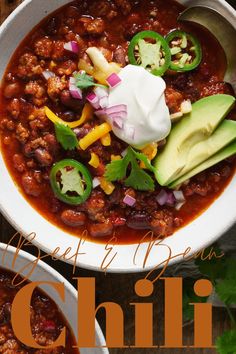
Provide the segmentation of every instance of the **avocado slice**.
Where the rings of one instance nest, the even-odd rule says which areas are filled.
[[[228,120],[224,120],[209,138],[194,145],[190,150],[188,158],[188,166],[193,165],[191,161],[194,161],[194,168],[200,164],[205,161],[211,156],[215,154],[236,139],[236,121]],[[184,174],[192,170],[192,169],[188,168],[187,169],[183,168]]]
[[[204,98],[193,104],[192,112],[187,115],[179,122],[175,124],[168,138],[167,143],[162,152],[157,157],[154,163],[156,171],[155,175],[158,182],[161,186],[166,186],[187,173],[221,149],[223,147],[205,152],[200,151],[201,157],[198,157],[196,162],[192,157],[192,150],[195,154],[198,149],[194,147],[199,143],[202,143],[210,137],[218,126],[227,115],[234,104],[235,100],[233,96],[223,94],[219,94]]]
[[[173,188],[173,189],[180,185],[187,180],[205,170],[224,160],[225,159],[230,157],[236,154],[236,141],[235,141],[224,148],[207,160],[201,164],[179,179],[172,183],[169,187],[169,188]]]

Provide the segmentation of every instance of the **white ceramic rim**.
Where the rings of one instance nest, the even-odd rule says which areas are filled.
[[[33,231],[37,233],[37,238],[33,243],[38,247],[49,253],[59,245],[61,255],[70,246],[74,252],[77,250],[79,239],[59,229],[47,221],[31,207],[21,194],[11,178],[4,163],[2,156],[0,154],[0,166],[1,170],[0,179],[0,185],[5,187],[1,189],[0,198],[0,208],[3,214],[14,227],[24,235],[28,235]],[[236,175],[232,181],[221,196],[202,215],[185,227],[178,231],[172,236],[165,240],[165,244],[169,246],[172,251],[172,255],[182,254],[190,246],[192,254],[214,242],[232,226],[236,221],[236,201],[234,196],[234,192],[236,188]],[[154,247],[144,269],[143,262],[148,245],[146,242],[140,248],[136,260],[136,265],[132,260],[138,245],[114,245],[112,254],[118,253],[107,271],[117,273],[140,272],[147,271],[152,269],[165,260],[169,254],[168,250],[164,246]],[[0,52],[2,45],[5,50],[5,55],[8,59],[14,51],[11,46],[10,39],[17,43],[26,36],[24,33],[18,33],[17,30],[19,23],[24,23],[25,16],[28,15],[29,20],[28,26],[32,26],[38,22],[39,13],[35,11],[37,0],[25,0],[9,17],[0,28]],[[85,254],[80,256],[76,264],[80,267],[92,270],[101,271],[101,265],[104,258],[107,254],[105,245],[89,242],[85,242],[81,249]],[[220,0],[216,0],[217,4],[225,5],[226,10],[232,12],[236,18],[235,11],[224,1]],[[49,7],[53,9],[57,7],[54,2],[47,2]],[[179,256],[172,260],[171,263],[181,261],[183,257]],[[5,68],[4,59],[0,64],[0,72],[3,72],[1,65]],[[68,2],[68,0],[61,0],[60,5]],[[183,0],[179,2],[185,3],[189,0]],[[34,14],[33,20],[30,14]],[[70,264],[74,261],[68,261]]]
[[[48,296],[54,300],[59,307],[62,312],[70,325],[73,331],[76,339],[77,337],[77,313],[76,309],[77,303],[78,293],[74,287],[58,272],[51,267],[43,261],[39,261],[37,266],[34,272],[30,276],[29,281],[49,281],[54,282],[63,283],[65,287],[65,303],[62,307],[62,303],[57,295],[54,290],[48,288],[43,286],[42,289],[46,292]],[[35,257],[28,253],[23,251],[19,252],[16,260],[14,269],[12,269],[11,264],[13,258],[16,254],[16,248],[9,246],[6,249],[6,244],[0,243],[0,267],[7,270],[12,271],[16,273],[20,272],[21,275],[27,275],[27,270],[21,272],[21,269],[24,265],[32,263],[35,259]],[[109,354],[108,349],[101,347],[105,345],[105,340],[103,334],[99,325],[95,320],[96,341],[98,348],[88,348],[80,349],[80,354]],[[52,294],[54,295],[52,298]]]

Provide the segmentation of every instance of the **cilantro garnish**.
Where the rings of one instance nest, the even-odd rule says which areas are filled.
[[[72,150],[78,147],[78,140],[75,133],[74,132],[71,128],[63,124],[57,123],[55,123],[55,129],[57,141],[60,143],[65,150]]]
[[[236,329],[232,329],[234,330],[227,331],[220,337],[217,338],[216,345],[217,352],[221,354],[236,354]]]
[[[194,319],[194,307],[188,304],[193,303],[204,303],[206,302],[208,298],[206,297],[199,298],[194,292],[193,287],[194,289],[194,284],[196,280],[194,279],[186,278],[188,279],[184,279],[184,284],[183,303],[183,317],[185,321],[190,321]]]
[[[142,169],[140,167],[138,161],[143,161],[147,169],[153,172],[154,168],[148,159],[144,154],[137,152],[130,147],[128,147],[126,156],[123,159],[111,162],[110,164],[106,166],[105,178],[110,182],[119,181],[124,179],[125,186],[134,188],[134,189],[142,191],[153,191],[155,187],[154,182],[150,175]],[[130,174],[128,171],[128,167],[130,167]]]
[[[65,168],[61,168],[63,169],[60,169],[61,175],[61,185],[63,186],[61,190],[62,193],[65,194],[68,192],[75,192],[79,195],[82,196],[84,193],[84,186],[80,175],[76,169],[66,170]]]
[[[219,354],[236,354],[236,320],[233,312],[229,306],[235,304],[236,304],[236,259],[221,257],[222,253],[217,247],[214,251],[218,258],[214,258],[210,261],[208,260],[204,261],[197,259],[196,264],[200,272],[207,278],[212,281],[215,287],[215,292],[218,297],[224,304],[229,316],[232,326],[231,330],[224,332],[223,335],[219,336],[216,341],[216,349]],[[183,315],[185,320],[189,320],[193,319],[193,306],[190,306],[189,303],[204,302],[208,300],[208,298],[197,298],[193,290],[195,279],[185,279],[184,282],[183,307]]]
[[[87,88],[95,86],[100,87],[106,88],[106,86],[104,85],[99,84],[94,82],[94,78],[86,73],[87,72],[83,72],[81,73],[76,73],[75,72],[74,77],[76,81],[76,86],[81,89],[87,89]]]

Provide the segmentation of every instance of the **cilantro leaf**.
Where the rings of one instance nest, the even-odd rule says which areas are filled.
[[[227,331],[221,336],[217,338],[216,345],[217,352],[220,354],[236,354],[236,329],[234,329],[230,331]]]
[[[227,278],[219,281],[217,281],[216,287],[215,287],[217,295],[218,295],[221,301],[228,305],[236,304],[236,279],[234,278]],[[236,341],[235,344],[236,346]]]
[[[60,169],[61,175],[61,183],[63,187],[61,190],[62,193],[65,194],[68,192],[77,192],[81,197],[84,193],[84,188],[82,180],[80,174],[75,169],[67,170],[65,168],[61,168],[63,169]]]
[[[226,270],[226,258],[221,255],[223,255],[222,251],[218,248],[214,246],[214,252],[215,256],[214,256],[210,259],[205,260],[201,260],[199,257],[195,262],[195,263],[198,267],[200,272],[204,275],[208,277],[211,281],[215,282],[217,279],[226,277],[225,276]],[[206,255],[210,254],[211,250],[213,250],[211,246],[205,250],[204,255]]]
[[[146,156],[144,154],[136,152],[129,146],[126,156],[122,160],[114,161],[106,166],[105,178],[111,182],[123,180],[126,176],[127,177],[124,183],[127,187],[131,187],[137,190],[146,191],[150,191],[154,190],[155,185],[153,180],[149,174],[139,167],[137,160],[144,162],[146,166],[149,170],[153,171],[153,167]],[[129,171],[128,170],[129,165],[131,168],[130,173],[128,176]]]
[[[136,161],[132,161],[134,162],[131,162],[132,169],[131,170],[130,176],[126,179],[125,184],[127,187],[131,187],[135,189],[135,190],[148,191],[153,191],[155,187],[153,179],[143,170],[141,169]]]
[[[75,149],[78,145],[78,140],[76,136],[76,135],[71,128],[63,124],[57,123],[55,123],[55,129],[57,141],[60,143],[65,150],[71,150]]]
[[[100,87],[106,88],[106,86],[104,85],[98,84],[94,82],[94,78],[86,73],[87,72],[81,72],[83,73],[78,73],[74,74],[74,75],[76,82],[76,86],[81,89],[87,89],[87,88],[95,86]]]
[[[137,159],[141,161],[145,164],[146,168],[153,172],[154,173],[155,173],[155,169],[152,165],[150,161],[146,155],[142,153],[136,151],[132,149],[132,151],[136,158]]]
[[[207,301],[208,297],[201,298],[196,295],[194,291],[194,284],[196,280],[197,279],[193,279],[187,278],[188,279],[184,279],[184,283],[183,302],[183,317],[185,321],[193,320],[194,318],[194,306],[192,305],[189,304],[191,303],[204,303]]]
[[[128,160],[127,156],[120,160],[113,161],[109,164],[106,166],[106,170],[105,177],[109,182],[113,182],[115,181],[124,179],[126,176],[126,171],[128,167],[129,163],[129,158]]]

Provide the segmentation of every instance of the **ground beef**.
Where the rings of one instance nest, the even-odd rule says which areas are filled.
[[[170,87],[166,89],[165,94],[166,102],[169,109],[171,113],[175,113],[179,111],[180,111],[180,106],[184,99],[183,95],[179,92]]]
[[[29,130],[22,125],[22,123],[18,123],[20,124],[17,124],[16,131],[16,136],[17,140],[18,140],[23,144],[25,144],[27,142],[30,135],[30,134]]]
[[[101,19],[94,19],[87,23],[86,22],[85,28],[87,33],[90,34],[96,35],[100,35],[104,32],[105,28],[105,24],[103,20]]]
[[[60,94],[64,89],[66,86],[66,84],[60,77],[56,76],[55,77],[49,78],[47,84],[47,92],[49,96],[52,100],[56,100]]]
[[[13,157],[13,163],[16,170],[21,173],[25,171],[26,170],[26,166],[24,156],[21,154],[14,154]]]
[[[19,117],[20,111],[20,103],[19,99],[16,99],[16,98],[12,100],[11,101],[8,105],[7,108],[7,110],[14,119],[17,119]]]
[[[77,67],[77,65],[74,61],[70,60],[68,60],[64,62],[56,67],[56,72],[59,76],[63,76],[64,75],[68,76],[72,75],[72,73],[76,71]]]
[[[45,37],[36,41],[34,46],[35,48],[35,54],[39,56],[40,57],[47,59],[51,57],[52,50],[53,46],[53,41],[50,39],[46,37]]]
[[[131,12],[131,6],[130,1],[126,0],[114,0],[114,2],[120,10],[121,10],[122,14],[126,16],[127,15]]]
[[[34,77],[39,75],[42,74],[43,70],[39,63],[38,58],[34,55],[31,53],[25,53],[25,54],[21,56],[19,60],[19,64],[17,74],[20,78]]]
[[[37,106],[42,106],[46,103],[47,99],[45,87],[37,81],[31,81],[26,85],[25,90],[25,94],[30,95],[31,97],[32,102]]]

